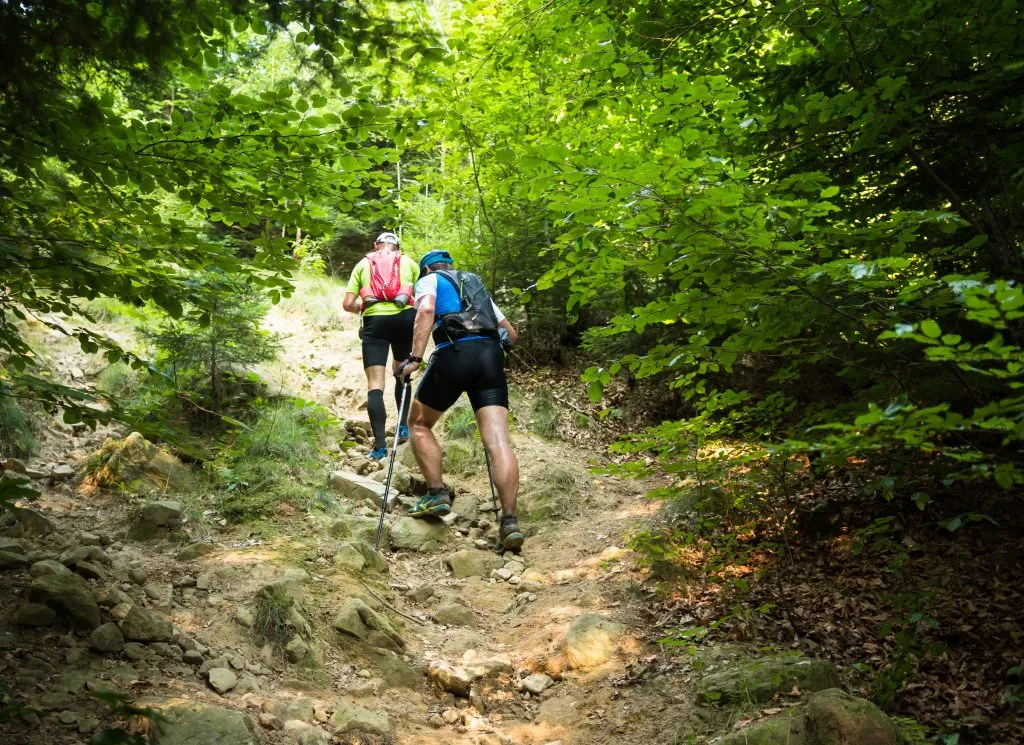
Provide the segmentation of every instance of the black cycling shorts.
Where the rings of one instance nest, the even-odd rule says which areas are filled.
[[[458,342],[434,352],[416,390],[416,399],[432,409],[443,412],[452,406],[463,392],[467,393],[474,411],[487,406],[500,406],[508,408],[508,388],[504,370],[504,354],[499,341],[492,339],[479,339]]]
[[[394,360],[402,361],[411,354],[413,330],[416,312],[413,307],[395,314],[364,316],[360,335],[362,342],[363,368],[387,365],[389,347]]]

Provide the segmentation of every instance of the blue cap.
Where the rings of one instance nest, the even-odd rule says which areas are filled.
[[[431,264],[439,262],[442,262],[454,264],[454,261],[450,253],[444,250],[433,250],[424,255],[420,260],[419,265],[421,272]]]

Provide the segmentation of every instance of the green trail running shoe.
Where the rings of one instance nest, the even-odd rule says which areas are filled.
[[[502,516],[499,532],[499,541],[502,550],[518,551],[522,546],[525,540],[525,534],[520,530],[517,520],[515,516]]]
[[[438,493],[434,494],[429,493],[420,498],[414,506],[409,511],[409,515],[413,517],[442,516],[449,514],[451,510],[452,499],[450,493],[447,488],[442,488]]]

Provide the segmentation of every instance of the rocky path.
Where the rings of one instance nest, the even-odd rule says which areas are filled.
[[[54,424],[39,458],[26,463],[4,460],[4,478],[28,477],[43,496],[0,516],[0,584],[8,600],[0,610],[0,741],[5,745],[84,744],[116,725],[163,745],[306,745],[352,744],[581,745],[722,742],[787,742],[811,745],[897,745],[893,723],[837,689],[840,680],[834,667],[789,653],[749,660],[746,649],[714,648],[680,656],[663,653],[641,611],[651,596],[622,541],[635,526],[653,518],[656,505],[643,498],[643,485],[588,475],[586,463],[602,456],[572,444],[541,441],[518,429],[514,441],[523,463],[527,542],[521,554],[495,554],[486,473],[472,443],[452,441],[445,446],[457,495],[455,513],[441,522],[403,517],[420,487],[408,447],[402,449],[395,481],[398,491],[380,553],[373,550],[384,468],[367,460],[366,430],[351,383],[351,329],[318,355],[335,375],[312,374],[295,359],[282,366],[305,380],[281,379],[334,409],[359,445],[325,459],[323,476],[333,495],[331,506],[302,513],[279,511],[275,536],[261,538],[193,510],[187,468],[140,436],[109,427],[92,432]],[[298,323],[290,326],[302,358],[329,338]],[[88,377],[90,362],[65,349],[60,367]],[[119,702],[145,707],[151,715],[134,717]],[[801,695],[824,690],[801,707]]]

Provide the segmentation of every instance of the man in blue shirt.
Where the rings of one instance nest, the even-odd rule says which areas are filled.
[[[431,251],[420,260],[420,278],[415,287],[416,316],[414,325],[412,353],[396,373],[404,383],[418,370],[431,335],[435,342],[435,350],[417,388],[409,418],[411,447],[430,490],[409,513],[416,517],[449,514],[453,497],[443,484],[442,450],[432,430],[439,418],[464,392],[468,395],[491,466],[491,474],[499,496],[502,511],[499,540],[503,549],[518,550],[526,539],[516,520],[516,504],[519,486],[518,460],[511,448],[508,430],[508,388],[504,370],[503,336],[514,344],[518,333],[493,302],[477,276],[467,272],[455,272],[453,258],[445,251]]]

